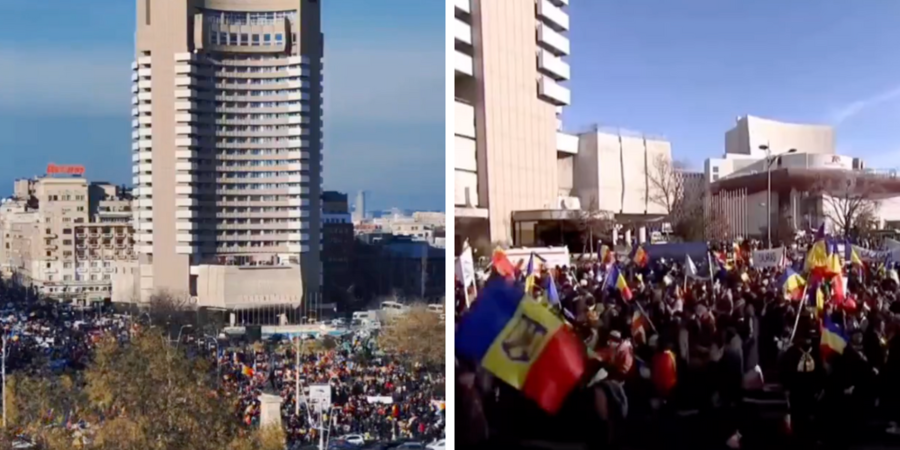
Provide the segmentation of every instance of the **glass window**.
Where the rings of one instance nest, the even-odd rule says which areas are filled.
[[[230,45],[238,45],[238,37],[237,33],[230,33],[229,44]]]
[[[271,41],[272,35],[270,34],[265,34],[264,36],[264,40],[266,43],[270,43]]]
[[[253,45],[255,46],[259,46],[260,44],[260,35],[258,34],[253,34],[252,37]]]
[[[283,41],[283,34],[279,33],[275,35],[275,38],[276,42],[280,42],[279,43]]]
[[[249,38],[248,34],[241,34],[241,38],[240,45],[249,45]]]

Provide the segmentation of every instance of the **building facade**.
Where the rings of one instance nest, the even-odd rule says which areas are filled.
[[[618,216],[660,216],[668,213],[666,205],[658,199],[662,194],[653,180],[654,173],[667,170],[673,166],[671,143],[666,139],[637,133],[596,128],[590,132],[579,134],[579,149],[576,156],[573,175],[576,194],[583,209],[605,211]]]
[[[454,195],[457,242],[468,239],[489,245],[494,242],[512,243],[514,211],[558,208],[560,197],[570,196],[572,157],[577,151],[577,137],[562,132],[560,118],[563,108],[571,102],[571,92],[563,85],[570,77],[570,67],[564,58],[569,55],[567,0],[538,0],[534,3],[515,0],[454,0],[455,18],[453,29],[455,40],[454,66],[455,92]]]
[[[352,285],[351,263],[354,247],[354,226],[351,220],[347,194],[333,191],[327,191],[322,194],[323,216],[322,223],[323,243],[322,260],[324,276],[323,290],[325,303],[338,302]]]
[[[90,183],[84,178],[54,178],[48,177],[16,180],[13,195],[0,205],[0,257],[4,276],[17,278],[26,285],[36,288],[38,292],[51,298],[86,301],[99,301],[111,299],[112,280],[120,266],[134,260],[131,214],[131,193],[126,189],[105,183]]]
[[[705,163],[706,178],[711,183],[735,173],[750,170],[758,170],[766,156],[776,156],[793,151],[800,154],[817,155],[821,158],[829,159],[825,156],[835,154],[834,129],[824,125],[787,123],[748,115],[736,118],[736,125],[725,133],[725,152],[721,158],[710,158]]]
[[[179,295],[202,296],[197,289],[202,273],[220,273],[200,268],[211,264],[250,267],[292,266],[302,275],[302,292],[269,292],[267,298],[288,298],[295,302],[318,294],[321,282],[322,66],[323,44],[317,0],[188,0],[173,2],[137,0],[135,60],[132,66],[134,222],[138,260],[135,289],[145,301],[155,292],[166,291]],[[261,271],[242,271],[243,279],[266,278]],[[220,304],[220,300],[199,298],[197,302]],[[278,282],[274,286],[296,285]]]

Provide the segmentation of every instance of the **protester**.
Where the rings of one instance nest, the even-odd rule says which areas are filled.
[[[323,430],[328,441],[350,434],[362,435],[366,440],[383,441],[406,439],[429,442],[442,437],[445,419],[444,400],[445,376],[443,366],[426,367],[395,355],[382,352],[377,348],[377,331],[349,329],[330,340],[334,347],[326,351],[320,338],[317,350],[301,350],[299,379],[303,390],[299,416],[295,414],[296,360],[296,342],[269,340],[263,343],[224,339],[216,341],[195,338],[188,332],[184,333],[181,344],[191,357],[209,357],[224,395],[223,408],[233,408],[237,419],[249,427],[258,426],[260,411],[259,397],[262,392],[274,393],[282,397],[282,422],[291,446],[317,443]],[[7,339],[6,373],[21,373],[27,376],[41,376],[53,371],[80,370],[90,362],[92,351],[104,336],[113,336],[125,346],[131,336],[142,328],[154,325],[145,314],[138,316],[115,314],[109,306],[82,307],[50,300],[40,300],[9,283],[0,283],[0,324]],[[311,413],[306,401],[310,385],[329,385],[333,408],[320,418]],[[74,430],[91,428],[89,423],[65,424]]]
[[[888,433],[900,434],[900,389],[895,381],[900,374],[900,288],[892,251],[875,248],[875,243],[827,236],[822,229],[797,238],[791,246],[766,249],[757,241],[708,245],[708,252],[667,261],[638,246],[617,257],[606,245],[597,257],[565,267],[541,267],[537,260],[499,264],[495,253],[492,271],[474,302],[457,314],[458,377],[469,375],[472,365],[484,364],[466,343],[480,338],[471,324],[483,324],[487,308],[478,303],[497,301],[495,285],[535,286],[529,297],[522,291],[522,301],[542,304],[581,339],[588,364],[579,384],[567,392],[566,406],[559,412],[543,412],[546,421],[588,400],[584,386],[604,386],[602,401],[595,399],[595,408],[602,413],[611,408],[629,411],[620,424],[612,414],[606,423],[596,425],[619,435],[618,442],[630,447],[647,437],[635,432],[638,423],[698,417],[713,445],[738,447],[752,435],[763,436],[756,418],[770,399],[784,408],[781,438],[807,449],[826,441],[848,445],[856,438],[884,432],[872,428],[887,423]],[[496,430],[498,421],[514,421],[527,413],[521,407],[507,408],[492,392],[505,383],[493,377],[497,363],[474,370],[489,377],[487,384],[473,384],[463,395],[479,397],[460,402],[483,409],[484,425],[473,419],[458,421],[461,437],[482,443],[493,438],[509,441],[510,437],[469,434],[469,429]],[[547,438],[546,431],[523,426],[515,430],[520,440]],[[591,433],[556,433],[556,440],[585,442]],[[625,398],[613,393],[612,387],[621,388]],[[836,426],[843,438],[834,438]],[[752,261],[755,255],[767,262]]]
[[[384,354],[377,355],[373,337],[365,338],[351,333],[336,339],[334,350],[315,350],[307,353],[301,348],[299,380],[303,391],[299,416],[294,415],[297,374],[294,370],[297,356],[295,342],[278,342],[272,350],[255,344],[219,351],[217,364],[223,381],[234,395],[233,400],[243,422],[250,425],[259,424],[259,394],[272,391],[282,397],[282,420],[290,442],[306,444],[317,443],[322,423],[327,430],[330,426],[331,439],[348,434],[363,435],[366,440],[388,441],[406,438],[428,443],[443,435],[444,413],[443,404],[445,379],[443,367],[427,367]],[[321,422],[309,411],[305,399],[311,385],[330,385],[333,407]]]

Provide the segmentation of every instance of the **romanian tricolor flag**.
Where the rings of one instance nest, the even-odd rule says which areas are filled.
[[[820,227],[815,236],[814,241],[807,254],[804,266],[804,271],[811,274],[814,273],[821,276],[826,275],[829,271],[833,262],[831,258],[831,254],[832,248],[826,240],[823,223]]]
[[[605,265],[612,264],[615,260],[615,252],[611,250],[609,246],[603,244],[600,249],[599,260],[600,264]]]
[[[780,282],[782,291],[785,297],[794,300],[800,300],[803,295],[803,290],[806,283],[802,276],[791,268],[787,268],[787,269],[782,276]]]
[[[494,281],[479,292],[479,299],[459,322],[456,333],[456,351],[459,356],[479,362],[488,371],[539,404],[547,412],[553,414],[559,411],[565,399],[580,381],[586,369],[587,355],[584,344],[567,324],[547,308],[532,300],[519,289],[505,283]]]
[[[831,288],[832,299],[838,302],[842,303],[846,298],[846,286],[847,280],[842,273],[839,273],[830,280]]]
[[[631,258],[635,265],[641,268],[643,268],[647,266],[649,262],[649,256],[642,246],[638,244],[634,249],[632,253]]]
[[[529,258],[525,273],[525,293],[532,296],[535,286],[536,276],[534,266],[534,253],[532,253]]]
[[[505,278],[511,279],[515,277],[515,268],[509,260],[504,250],[498,247],[494,251],[492,257],[492,266],[497,273]]]
[[[608,273],[604,282],[604,286],[608,289],[614,289],[619,291],[623,299],[628,300],[632,300],[632,293],[622,273],[617,265],[613,265]]]
[[[743,261],[743,257],[740,245],[736,242],[734,242],[732,246],[733,246],[734,260],[735,264],[739,261]]]
[[[824,317],[821,329],[821,338],[820,347],[823,360],[829,356],[837,354],[842,354],[847,345],[847,339],[844,334],[842,329],[832,321],[829,316]]]
[[[247,377],[253,377],[254,375],[254,370],[250,367],[243,363],[242,368],[242,374]]]
[[[845,254],[844,258],[846,262],[856,267],[862,267],[865,265],[849,240],[845,242]]]
[[[650,323],[646,316],[642,313],[640,309],[635,309],[631,322],[631,328],[632,340],[637,344],[642,344],[647,342],[647,335],[650,328]]]
[[[820,312],[824,310],[825,295],[824,294],[820,280],[815,280],[817,281],[811,282],[807,292],[807,301],[809,306],[815,306],[816,310]]]

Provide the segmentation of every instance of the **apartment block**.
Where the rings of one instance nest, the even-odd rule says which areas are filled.
[[[298,305],[302,298],[317,298],[321,286],[322,86],[323,39],[318,0],[198,0],[164,1],[137,0],[135,59],[132,65],[134,222],[138,260],[134,289],[143,301],[159,290],[196,298],[196,304],[222,307],[257,306],[275,302]],[[240,286],[255,286],[254,294],[203,276],[221,277],[226,272],[232,277],[241,274]],[[208,267],[219,265],[236,267],[225,271]]]
[[[131,194],[127,189],[106,183],[91,183],[83,178],[56,178],[48,177],[16,180],[14,187],[14,195],[0,203],[0,258],[3,276],[17,277],[25,284],[52,298],[85,301],[99,301],[111,299],[112,279],[121,265],[134,260],[133,243],[133,229],[131,223]]]
[[[573,155],[578,151],[577,137],[562,132],[561,113],[571,101],[571,93],[564,83],[571,78],[570,68],[565,59],[570,53],[570,43],[566,34],[569,28],[569,17],[566,11],[568,0],[454,0],[454,19],[455,134],[454,153],[455,217],[458,243],[468,238],[484,244],[513,241],[513,213],[517,211],[555,210],[571,196]]]

